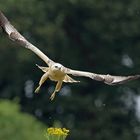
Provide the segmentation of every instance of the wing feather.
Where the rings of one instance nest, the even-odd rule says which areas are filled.
[[[45,67],[39,66],[37,63],[36,66],[44,72],[46,73],[47,71],[48,73],[49,67]]]
[[[67,82],[72,83],[76,83],[81,81],[79,81],[75,80],[69,76],[67,75],[66,75],[63,81],[64,82],[69,83]]]
[[[4,15],[0,10],[0,25],[2,28],[8,35],[11,40],[14,41],[24,47],[31,50],[32,51],[41,58],[44,62],[48,64],[49,66],[53,64],[54,62],[50,59],[41,51],[35,46],[28,41],[15,29]]]
[[[107,74],[108,75],[99,74],[88,72],[73,70],[68,68],[64,68],[65,73],[70,74],[74,76],[82,76],[90,78],[94,80],[101,81],[105,83],[105,84],[112,85],[123,84],[129,81],[134,80],[140,78],[140,75],[124,76],[115,76]]]

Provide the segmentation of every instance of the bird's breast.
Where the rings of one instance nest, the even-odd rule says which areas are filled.
[[[49,75],[50,80],[55,81],[62,81],[64,78],[66,74],[60,71],[57,71],[53,72],[55,71],[51,71],[50,70]]]

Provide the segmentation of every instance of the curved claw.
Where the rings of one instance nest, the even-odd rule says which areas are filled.
[[[40,87],[37,87],[35,91],[35,93],[39,93]]]
[[[55,92],[51,95],[50,100],[52,101],[55,97],[56,93]]]

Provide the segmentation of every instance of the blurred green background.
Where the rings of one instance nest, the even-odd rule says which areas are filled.
[[[87,78],[77,77],[75,79],[81,80],[81,83],[75,84],[64,84],[62,89],[52,103],[49,99],[49,97],[56,84],[48,80],[41,88],[40,94],[34,94],[34,90],[37,86],[39,80],[43,73],[34,64],[45,65],[42,60],[30,51],[23,48],[10,41],[0,30],[0,99],[0,140],[44,140],[43,133],[45,127],[55,125],[65,127],[71,130],[68,140],[126,140],[135,140],[140,138],[140,99],[139,95],[140,91],[140,80],[130,82],[124,85],[114,86],[109,86],[104,84]],[[119,75],[140,74],[140,16],[140,0],[62,0],[0,0],[0,8],[16,28],[28,39],[52,59],[57,62],[59,62],[68,67],[79,70],[84,70],[99,73]]]

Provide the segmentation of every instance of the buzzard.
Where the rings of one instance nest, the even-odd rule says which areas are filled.
[[[52,100],[54,99],[56,92],[59,92],[61,88],[63,82],[68,82],[70,83],[79,82],[70,77],[70,75],[77,76],[82,76],[90,78],[94,80],[100,81],[106,83],[104,84],[112,85],[123,84],[129,81],[134,80],[140,78],[140,75],[122,76],[115,76],[107,74],[108,75],[102,74],[98,74],[89,72],[74,70],[66,67],[59,63],[57,63],[52,60],[41,51],[35,46],[32,44],[19,33],[11,24],[1,11],[0,12],[0,25],[1,27],[6,33],[11,40],[14,41],[20,45],[30,50],[40,57],[48,66],[49,67],[44,67],[37,65],[44,73],[39,82],[39,86],[36,88],[35,93],[38,93],[42,84],[48,79],[57,82],[55,89],[50,98]]]

